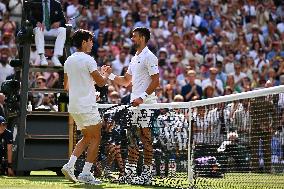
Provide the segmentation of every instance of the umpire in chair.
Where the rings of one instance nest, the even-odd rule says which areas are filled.
[[[6,121],[4,117],[0,116],[0,175],[3,175],[14,176],[14,172],[12,168],[12,148],[13,136],[11,132],[12,131],[7,130],[7,125]]]
[[[66,28],[64,27],[66,22],[62,8],[61,3],[56,0],[38,0],[40,1],[35,1],[31,3],[31,7],[30,7],[32,11],[29,11],[29,19],[33,25],[33,29],[35,37],[35,43],[37,51],[40,56],[40,64],[43,66],[47,66],[48,64],[47,60],[44,54],[45,51],[44,48],[45,45],[44,36],[52,36],[56,37],[54,52],[52,59],[54,66],[61,67],[62,65],[58,58],[63,55],[63,50],[66,38]]]

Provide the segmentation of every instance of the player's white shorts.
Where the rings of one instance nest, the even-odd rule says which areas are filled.
[[[96,125],[101,122],[101,117],[97,107],[93,107],[93,110],[91,112],[85,113],[70,113],[74,120],[77,126],[77,130],[82,130],[89,126]]]
[[[150,127],[150,122],[152,115],[154,112],[153,110],[149,109],[142,109],[142,110],[138,108],[134,108],[133,110],[132,108],[132,116],[131,123],[135,125],[137,125],[138,128],[146,128]],[[155,98],[155,100],[148,100],[148,102],[146,98],[144,104],[152,104],[157,102]]]

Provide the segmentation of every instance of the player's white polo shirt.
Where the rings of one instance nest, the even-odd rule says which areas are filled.
[[[146,46],[139,55],[135,54],[135,55],[131,60],[127,73],[131,75],[132,75],[132,85],[131,102],[135,99],[140,97],[146,90],[150,84],[151,82],[151,76],[159,73],[158,64],[158,58],[149,50],[147,46]],[[149,98],[154,97],[156,93],[149,94]]]

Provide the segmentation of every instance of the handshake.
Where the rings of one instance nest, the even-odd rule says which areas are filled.
[[[110,66],[104,65],[101,67],[101,73],[103,76],[108,78],[109,76],[112,72],[112,68]]]

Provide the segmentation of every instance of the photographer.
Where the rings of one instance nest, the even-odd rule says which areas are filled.
[[[14,172],[12,168],[12,148],[13,136],[11,132],[12,131],[7,130],[7,123],[4,117],[0,116],[0,175],[3,175],[14,176]]]

